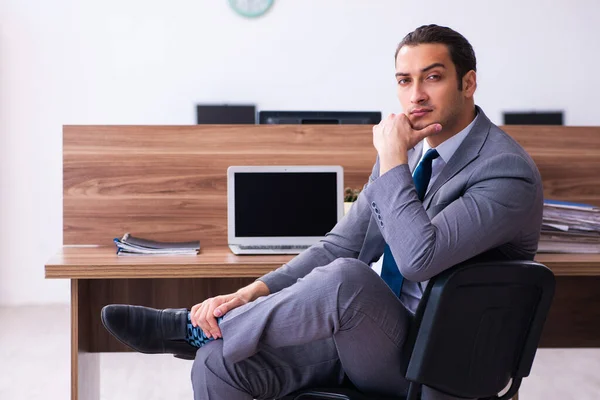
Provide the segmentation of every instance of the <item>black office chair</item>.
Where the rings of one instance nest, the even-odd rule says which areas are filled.
[[[467,398],[503,400],[510,399],[517,393],[523,378],[529,375],[546,317],[554,294],[555,282],[553,273],[546,266],[530,261],[501,261],[458,265],[433,278],[424,294],[409,332],[404,353],[405,377],[411,383],[406,400],[419,400],[421,386],[425,385],[453,396]],[[380,400],[393,398],[361,393],[351,388],[302,390],[286,396],[281,400],[306,400],[310,399],[345,400]],[[511,382],[511,386],[504,395],[497,397]]]

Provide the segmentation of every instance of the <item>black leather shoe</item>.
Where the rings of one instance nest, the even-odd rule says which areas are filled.
[[[194,359],[197,349],[185,341],[187,325],[187,319],[188,309],[167,309],[161,310],[139,306],[114,304],[103,307],[101,314],[101,319],[104,326],[114,337],[124,344],[139,352],[148,354],[171,353],[179,358],[188,359]]]

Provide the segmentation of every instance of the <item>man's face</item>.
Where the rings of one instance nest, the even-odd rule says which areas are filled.
[[[468,94],[459,90],[456,70],[447,48],[444,44],[421,44],[414,46],[403,46],[398,53],[396,60],[396,76],[398,97],[404,112],[409,119],[414,129],[421,129],[433,123],[441,123],[444,132],[454,132],[466,107],[470,105],[466,102]]]

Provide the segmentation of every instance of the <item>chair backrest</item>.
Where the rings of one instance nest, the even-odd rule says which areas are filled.
[[[515,393],[522,378],[529,375],[543,327],[554,293],[555,282],[553,273],[546,266],[530,261],[501,261],[458,265],[432,279],[423,297],[407,342],[406,378],[410,381],[426,385],[454,396],[470,398],[493,398],[507,386],[511,379],[516,386]]]

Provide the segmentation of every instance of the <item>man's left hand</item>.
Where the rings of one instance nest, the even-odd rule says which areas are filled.
[[[391,114],[377,125],[373,127],[373,143],[379,155],[380,169],[380,176],[391,169],[397,166],[408,162],[407,152],[425,138],[441,131],[442,127],[439,123],[431,124],[420,130],[414,130],[407,116],[402,114]]]

